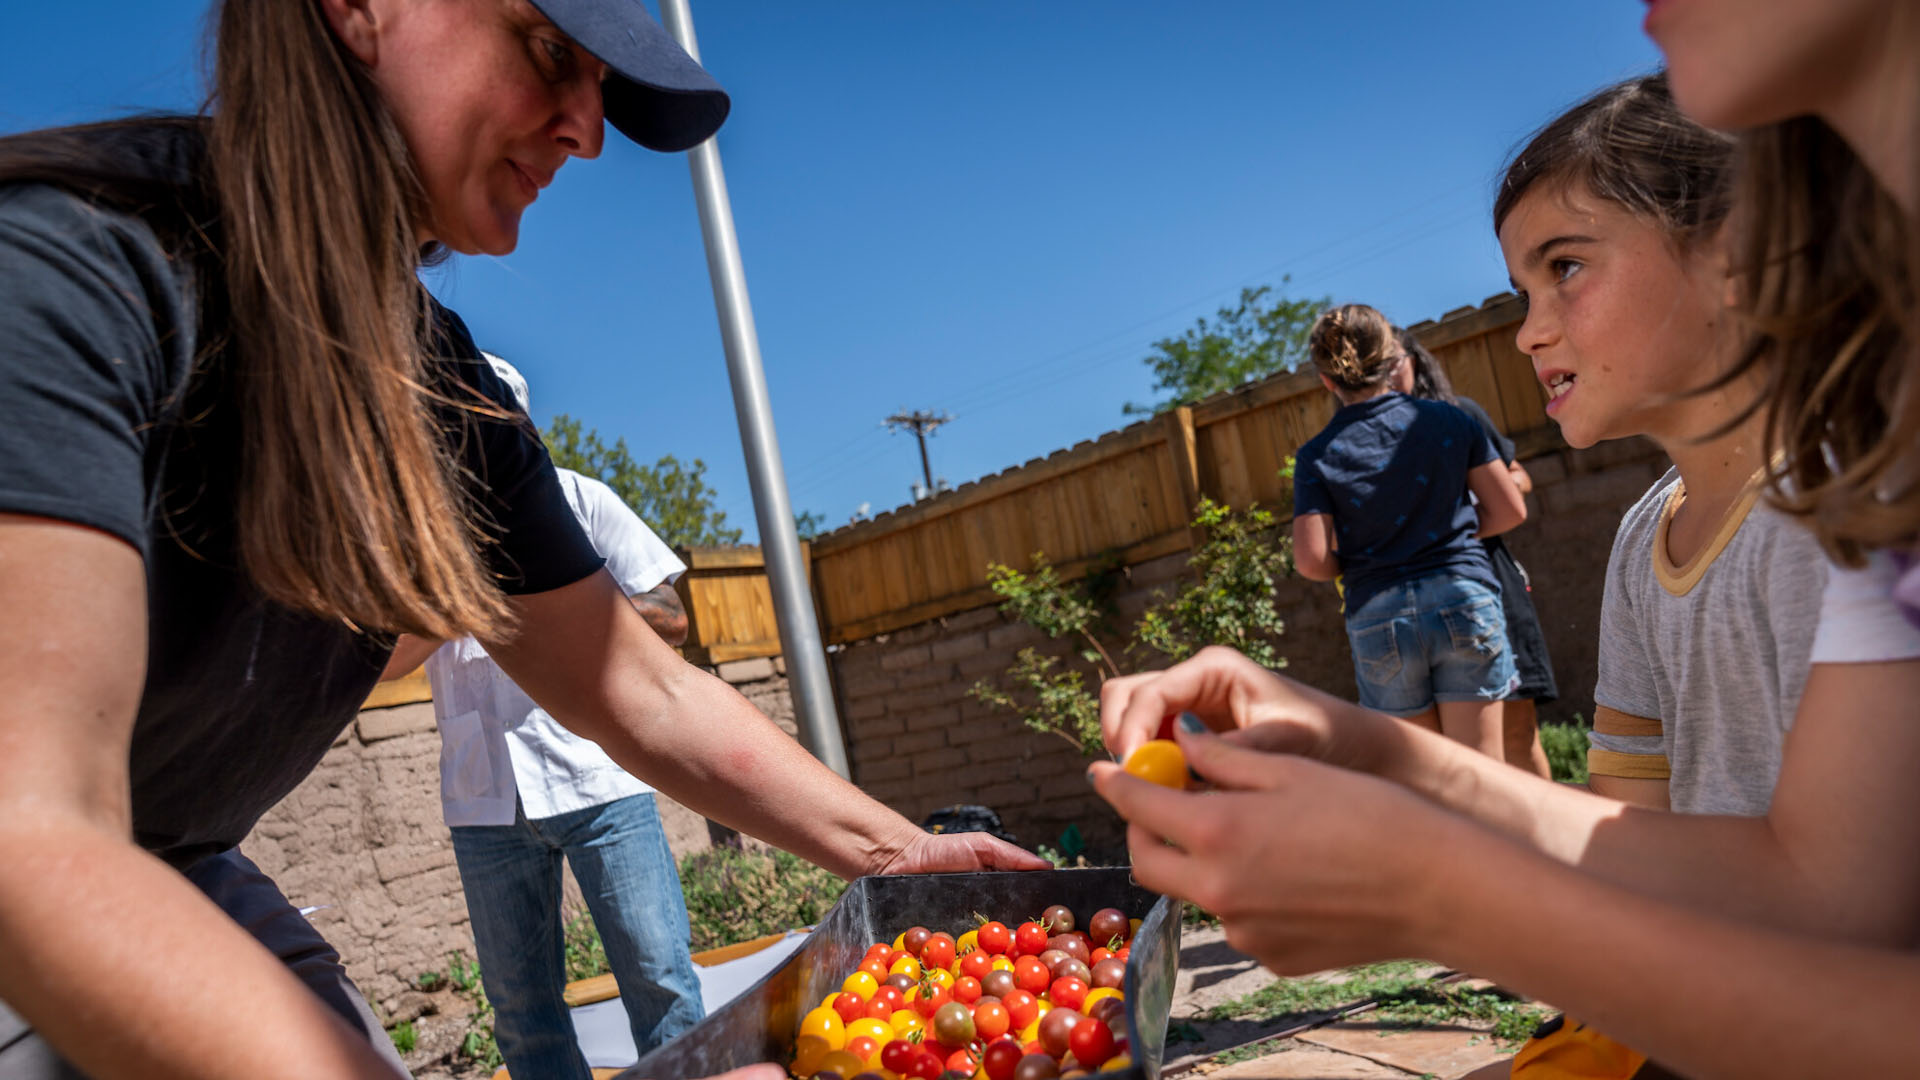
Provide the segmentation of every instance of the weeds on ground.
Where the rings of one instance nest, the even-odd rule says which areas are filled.
[[[455,1053],[489,1070],[497,1069],[503,1062],[493,1035],[494,1014],[481,981],[479,962],[456,953],[450,953],[447,972],[431,971],[422,973],[415,981],[421,990],[431,992],[449,984],[456,994],[468,1002],[467,1029]],[[400,1047],[400,1037],[395,1035],[396,1046],[404,1053],[411,1047]],[[411,1024],[403,1025],[411,1031]]]
[[[1182,905],[1182,926],[1204,927],[1219,926],[1222,921],[1220,917],[1188,901]]]
[[[611,972],[603,943],[590,914],[582,912],[566,924],[564,931],[564,952],[566,979],[570,982],[594,977]]]
[[[1539,726],[1539,736],[1550,765],[1552,779],[1557,782],[1584,784],[1588,781],[1587,756],[1590,728],[1580,714],[1575,714],[1573,724],[1543,723]]]
[[[402,1055],[411,1053],[417,1045],[418,1035],[412,1020],[407,1020],[386,1029],[397,1051]]]
[[[1210,1064],[1224,1066],[1251,1060],[1288,1049],[1287,1039],[1275,1038],[1232,1048],[1223,1051],[1209,1059]]]
[[[1282,978],[1260,990],[1214,1007],[1204,1017],[1210,1021],[1248,1019],[1263,1021],[1312,1017],[1371,1000],[1379,1003],[1373,1016],[1391,1025],[1420,1026],[1467,1021],[1492,1024],[1491,1038],[1505,1046],[1523,1041],[1547,1014],[1543,1009],[1516,1000],[1500,991],[1432,983],[1427,974],[1433,965],[1417,961],[1392,961],[1349,968],[1338,981],[1313,978]]]
[[[681,861],[679,871],[691,926],[693,951],[709,949],[816,923],[841,896],[847,884],[837,876],[790,853],[778,850],[763,854],[725,845],[692,854]]]

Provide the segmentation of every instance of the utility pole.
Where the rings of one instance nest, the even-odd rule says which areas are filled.
[[[926,491],[930,494],[935,490],[926,445],[926,438],[934,429],[951,421],[951,417],[944,413],[936,414],[917,410],[911,413],[898,412],[885,420],[886,426],[893,430],[910,429],[917,437]]]

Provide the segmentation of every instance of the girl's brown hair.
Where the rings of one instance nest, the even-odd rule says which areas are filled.
[[[1734,268],[1743,308],[1758,332],[1738,371],[1758,370],[1764,380],[1769,447],[1780,459],[1772,495],[1777,505],[1805,519],[1832,558],[1855,564],[1865,549],[1910,546],[1920,534],[1920,340],[1914,331],[1916,236],[1903,212],[1844,140],[1823,121],[1805,116],[1743,135],[1738,199],[1741,233],[1734,247]]]
[[[1542,183],[1583,190],[1656,223],[1682,248],[1713,235],[1728,215],[1735,145],[1733,138],[1703,127],[1685,116],[1674,103],[1664,71],[1627,80],[1597,92],[1541,128],[1507,166],[1494,201],[1493,221],[1496,234],[1522,198]]]
[[[1349,304],[1328,309],[1317,318],[1309,334],[1308,354],[1315,367],[1344,391],[1356,392],[1377,388],[1389,378],[1400,355],[1394,328],[1381,312],[1367,305]]]
[[[225,284],[202,300],[208,323],[194,381],[225,380],[223,397],[238,406],[242,443],[235,521],[243,569],[267,596],[286,606],[360,627],[443,638],[505,632],[510,613],[479,552],[483,538],[434,415],[426,361],[428,299],[416,276],[424,255],[415,230],[426,210],[406,145],[363,65],[338,42],[314,0],[225,0],[217,7],[209,123],[181,119],[119,123],[124,135],[184,126],[205,130],[206,151],[198,187],[187,198],[205,203],[206,228],[161,233]],[[0,154],[0,180],[42,180],[143,213],[170,197],[159,185],[115,176],[115,164],[82,129],[22,136]]]

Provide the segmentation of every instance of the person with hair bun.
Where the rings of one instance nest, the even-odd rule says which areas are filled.
[[[1296,569],[1311,580],[1343,579],[1346,620],[1361,704],[1446,735],[1497,759],[1504,759],[1500,703],[1518,683],[1496,576],[1480,540],[1509,530],[1525,520],[1525,502],[1481,426],[1453,404],[1409,398],[1393,382],[1409,360],[1392,326],[1378,310],[1353,303],[1322,312],[1309,334],[1309,355],[1324,385],[1342,403],[1331,422],[1296,453],[1293,537]]]
[[[1505,761],[1544,778],[1552,774],[1539,737],[1537,705],[1554,701],[1559,694],[1542,626],[1531,599],[1531,583],[1526,571],[1505,544],[1504,536],[1487,537],[1483,543],[1500,586],[1508,640],[1521,681],[1500,709]],[[1392,379],[1397,391],[1420,399],[1442,401],[1460,408],[1476,421],[1492,443],[1522,496],[1533,490],[1531,476],[1516,458],[1514,442],[1499,431],[1482,406],[1472,399],[1457,396],[1438,360],[1404,327],[1395,332],[1407,358]]]

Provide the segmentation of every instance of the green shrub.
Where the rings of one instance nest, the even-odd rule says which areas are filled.
[[[816,923],[838,899],[847,885],[841,878],[786,851],[761,854],[726,845],[689,855],[680,862],[679,870],[692,932],[692,948],[697,952]]]
[[[1590,728],[1579,714],[1575,714],[1573,723],[1541,723],[1539,730],[1540,739],[1550,765],[1553,781],[1584,784],[1588,781],[1587,755]]]

